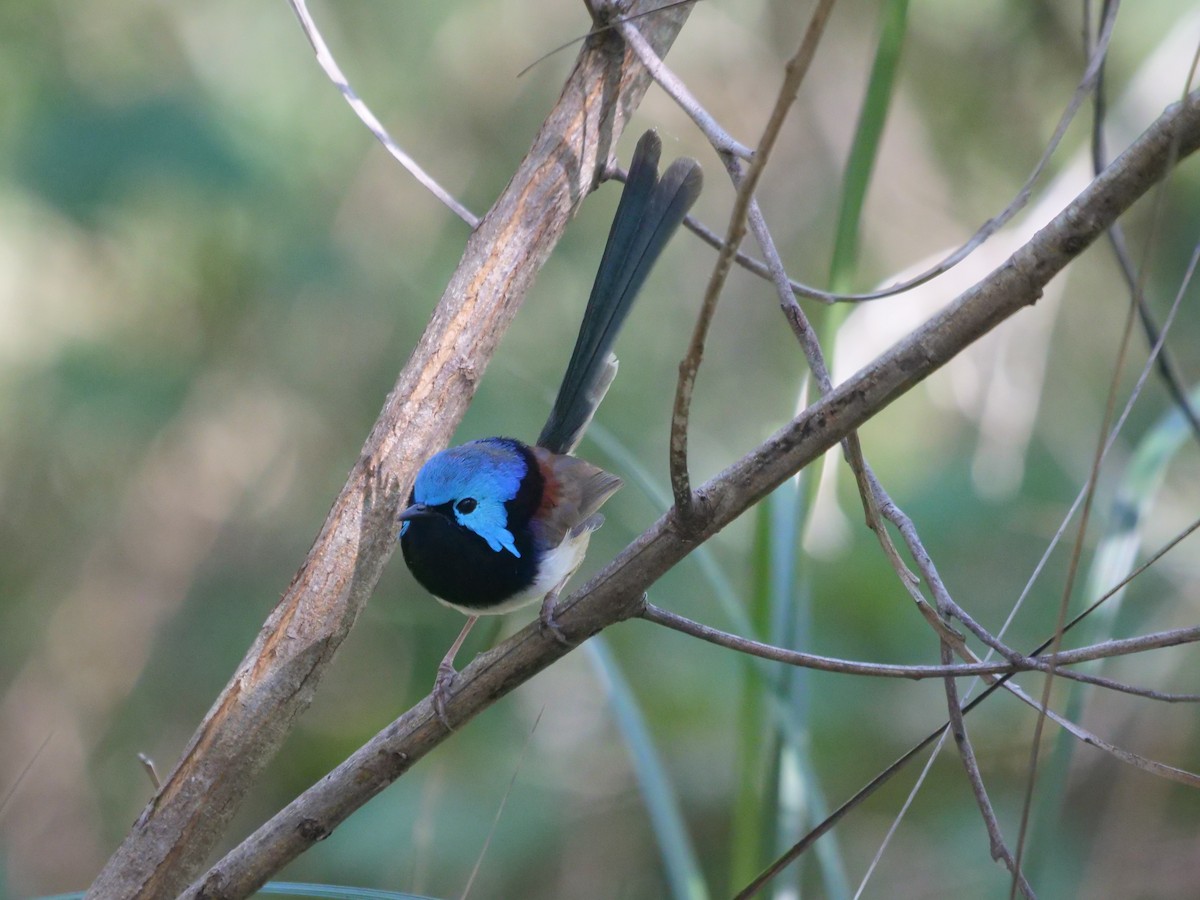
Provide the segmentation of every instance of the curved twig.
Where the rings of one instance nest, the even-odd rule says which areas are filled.
[[[456,199],[428,174],[397,144],[363,100],[358,96],[341,70],[307,9],[306,0],[288,0],[299,20],[302,28],[316,55],[318,63],[343,96],[357,116],[393,157],[424,187],[449,209],[473,229],[479,225],[480,219]]]

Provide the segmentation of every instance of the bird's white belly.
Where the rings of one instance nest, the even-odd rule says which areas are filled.
[[[586,553],[591,532],[585,531],[576,537],[568,537],[559,545],[542,556],[535,581],[529,588],[510,597],[502,603],[486,608],[470,608],[453,604],[441,598],[434,598],[444,605],[467,615],[493,615],[504,614],[541,600],[551,591],[563,584],[581,564]]]

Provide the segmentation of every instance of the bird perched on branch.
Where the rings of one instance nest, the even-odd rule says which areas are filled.
[[[571,455],[617,372],[617,360],[610,350],[637,294],[661,252],[699,194],[702,182],[699,164],[689,159],[676,160],[660,178],[657,171],[662,142],[652,130],[639,139],[573,351],[549,418],[534,446],[506,437],[483,438],[437,453],[418,472],[407,508],[399,514],[401,552],[415,579],[442,603],[467,615],[467,622],[439,666],[434,692],[435,709],[444,723],[448,690],[455,676],[454,658],[479,615],[505,613],[541,599],[541,623],[561,641],[567,642],[554,618],[554,605],[562,589],[583,560],[591,533],[604,522],[598,508],[623,484],[620,478]]]

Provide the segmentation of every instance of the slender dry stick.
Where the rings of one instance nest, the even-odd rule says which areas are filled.
[[[670,510],[578,592],[563,602],[556,618],[569,639],[578,643],[613,623],[639,614],[643,592],[702,543],[848,434],[1017,311],[1037,301],[1044,285],[1104,232],[1105,228],[1165,174],[1170,146],[1177,135],[1181,156],[1200,148],[1200,92],[1168,110],[1064,210],[997,269],[892,348],[798,415],[791,423],[697,490],[706,500],[700,527],[681,528],[676,513]],[[401,775],[449,736],[426,697],[249,837],[185,893],[185,897],[241,897],[331,831],[352,812]],[[467,721],[565,654],[568,650],[534,623],[465,667],[446,709],[452,725]]]
[[[2,816],[8,804],[26,777],[49,744],[55,733],[53,729],[46,734],[42,742],[25,763],[10,786],[0,798],[0,816]]]
[[[299,20],[302,28],[314,50],[319,64],[358,117],[394,158],[423,186],[448,208],[472,228],[478,227],[480,219],[457,200],[428,174],[395,141],[362,99],[358,96],[341,70],[307,9],[306,0],[288,0]]]
[[[892,839],[898,830],[901,823],[924,784],[946,740],[948,730],[942,729],[934,746],[920,773],[909,790],[901,807],[893,818],[884,837],[863,874],[852,900],[859,900],[870,881]]]
[[[625,17],[611,23],[639,57],[659,86],[663,88],[689,116],[712,145],[719,155],[729,155],[745,159],[752,159],[755,153],[729,135],[703,107],[681,80],[673,74],[639,31],[631,17]]]
[[[1033,899],[1033,891],[1021,871],[1019,862],[1008,848],[987,791],[967,729],[955,678],[947,677],[943,681],[947,703],[949,727],[987,832],[992,857],[1006,866],[1025,897]],[[894,518],[902,523],[901,529],[935,597],[938,615],[946,622],[956,607],[931,558],[920,541],[914,524],[888,496],[872,472],[868,472],[871,493],[885,503]],[[942,637],[940,649],[942,664],[949,664],[956,652],[966,657],[968,653],[964,642],[953,643]]]
[[[1192,788],[1200,788],[1200,775],[1147,758],[1106,741],[1043,705],[1008,679],[1000,685],[1037,712],[1039,716],[1054,722],[1084,743],[1108,753],[1123,762],[1146,772]],[[995,678],[995,676],[985,676],[985,678]]]
[[[139,762],[142,766],[156,791],[161,789],[161,779],[159,775],[155,764],[152,758],[143,753],[138,753],[137,756]]]
[[[1055,657],[1055,663],[1059,666],[1067,666],[1100,659],[1107,659],[1196,642],[1200,637],[1200,626],[1191,626],[1145,634],[1136,637],[1113,639],[1070,650],[1060,651]],[[1049,663],[1049,657],[1034,657],[1038,659],[1044,659]],[[1190,698],[1196,695],[1176,695]],[[1095,609],[1095,604],[1088,611]]]
[[[517,73],[516,78],[520,79],[538,65],[556,54],[587,40],[613,30],[623,21],[635,21],[646,16],[655,15],[678,6],[699,2],[699,0],[673,0],[658,7],[632,15],[620,16],[619,0],[582,0],[593,20],[595,26],[584,34],[573,38],[544,53]]]
[[[1012,875],[1013,882],[1019,886],[1024,896],[1032,899],[1035,895],[1021,871],[1019,862],[1006,845],[992,804],[990,800],[966,726],[956,680],[946,676],[944,684],[948,713],[948,724],[988,835],[992,858],[1003,863]],[[946,588],[933,560],[921,542],[914,523],[894,502],[871,471],[864,465],[864,473],[869,482],[868,490],[881,506],[881,514],[897,525],[934,596],[940,621],[948,621],[950,616],[961,611]],[[967,659],[972,657],[962,640],[955,642],[942,637],[940,646],[941,660],[944,665],[951,662],[955,652]]]
[[[400,376],[308,555],[238,669],[198,729],[175,768],[89,890],[91,898],[175,897],[197,874],[262,767],[273,756],[312,697],[331,658],[351,628],[395,548],[395,513],[420,463],[445,444],[462,415],[489,360],[534,279],[574,212],[595,184],[632,111],[650,82],[644,70],[616,37],[588,42],[580,55],[560,97],[507,188],[472,235],[428,327]],[[649,40],[665,51],[685,20],[689,6],[647,19]]]
[[[794,100],[819,44],[835,0],[819,0],[799,47],[786,66],[784,81],[748,172],[740,182],[741,168],[734,156],[717,148],[723,162],[733,178],[737,192],[726,236],[708,283],[689,347],[681,364],[672,413],[669,461],[670,478],[675,505],[685,526],[696,513],[688,469],[688,428],[691,400],[708,333],[719,297],[731,268],[734,255],[746,232],[747,215],[754,203],[754,190],[777,138],[783,121]],[[635,51],[641,46],[641,59],[654,72],[654,60],[645,46],[635,45]]]
[[[922,543],[914,523],[891,498],[868,466],[864,471],[869,482],[871,495],[875,498],[880,515],[895,526],[903,538],[922,575],[929,585],[938,609],[933,611],[923,600],[919,607],[925,617],[940,635],[958,650],[963,648],[962,638],[945,634],[951,630],[946,623],[949,617],[958,618],[980,641],[1010,662],[1023,665],[1025,660],[1018,652],[1001,643],[955,602],[943,583],[930,555]],[[897,569],[903,582],[905,573],[915,582],[915,578],[904,568]]]
[[[1035,895],[1020,869],[1016,860],[1005,842],[984,782],[966,727],[955,680],[948,677],[944,681],[948,710],[948,722],[970,785],[988,833],[992,858],[1004,864],[1025,897],[1032,899]],[[949,643],[942,641],[942,662],[947,663],[953,658],[953,651]]]
[[[1018,656],[1015,661],[995,662],[977,661],[960,664],[912,665],[873,663],[834,658],[781,647],[725,632],[647,602],[639,614],[640,618],[720,647],[766,660],[793,666],[840,674],[919,680],[935,678],[1010,674],[1021,671],[1047,671],[1051,661],[1047,656]],[[1099,659],[1125,655],[1200,641],[1200,627],[1186,627],[1059,652],[1054,661],[1058,667]],[[1171,702],[1200,702],[1200,695],[1167,693],[1137,688],[1095,676],[1063,670],[1060,674],[1064,677],[1078,676],[1080,681],[1147,698]]]

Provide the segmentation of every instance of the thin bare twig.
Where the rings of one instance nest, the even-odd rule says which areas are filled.
[[[302,28],[314,50],[318,63],[341,93],[356,115],[394,158],[424,187],[449,209],[473,229],[478,226],[480,219],[457,200],[427,173],[400,147],[365,103],[356,93],[341,70],[307,9],[306,0],[288,0],[299,20]]]
[[[1020,864],[1006,844],[978,764],[977,758],[967,730],[956,681],[949,676],[943,681],[947,705],[949,727],[988,836],[992,858],[1003,863],[1026,898],[1034,900],[1034,894],[1020,868]],[[881,506],[884,514],[897,524],[934,595],[939,621],[946,622],[958,610],[935,565],[920,539],[913,522],[888,495],[872,472],[864,466],[864,475],[869,482],[868,490]],[[953,642],[943,637],[940,646],[941,662],[949,665],[955,653],[966,659],[974,659],[962,639]]]
[[[1022,671],[1045,671],[1050,665],[1049,657],[1042,656],[1018,656],[1013,661],[931,665],[900,665],[844,660],[781,647],[722,631],[647,602],[639,614],[640,618],[723,648],[783,664],[839,674],[919,680],[934,678],[1013,674]],[[1060,667],[1105,658],[1125,655],[1200,641],[1200,627],[1182,628],[1060,652],[1054,662]],[[1200,702],[1200,695],[1156,692],[1066,670],[1061,673],[1065,677],[1079,675],[1081,681],[1123,692],[1167,702]]]
[[[0,816],[1,818],[6,808],[22,783],[48,745],[56,732],[51,729],[46,735],[37,749],[24,764],[14,780],[0,799]]]
[[[153,759],[143,753],[137,753],[138,762],[142,765],[156,792],[161,788],[161,780],[159,776]]]
[[[622,18],[611,24],[633,50],[659,86],[671,96],[693,121],[710,142],[720,155],[729,155],[748,160],[753,158],[755,152],[730,136],[703,107],[682,81],[670,70],[641,34],[630,18]]]
[[[1066,730],[1083,743],[1106,752],[1123,762],[1151,774],[1194,788],[1200,788],[1200,775],[1147,758],[1109,742],[1060,715],[1036,700],[1011,681],[1003,681],[1003,687],[1027,705],[1036,710],[1040,718],[1049,719]]]
[[[1007,674],[1021,670],[1035,670],[1045,663],[1036,659],[1023,659],[1021,663],[1001,662],[981,664],[945,665],[903,665],[868,663],[845,660],[780,647],[729,633],[698,622],[647,602],[640,614],[643,619],[721,647],[756,657],[789,665],[834,673],[919,680],[931,678],[976,676],[986,674]]]
[[[755,209],[754,189],[773,148],[786,113],[790,108],[814,56],[835,0],[818,0],[798,49],[786,66],[785,77],[763,135],[757,147],[748,173],[742,179],[740,165],[732,152],[717,150],[734,182],[737,192],[725,240],[708,283],[689,347],[680,368],[672,415],[669,460],[670,477],[677,513],[686,526],[695,513],[688,469],[688,424],[692,394],[717,302],[731,267],[733,256],[746,231],[747,215]],[[653,75],[655,71],[651,51],[643,42],[630,44]],[[624,29],[637,30],[627,24]]]
[[[938,740],[921,771],[908,793],[900,809],[892,819],[889,828],[861,879],[852,900],[859,900],[871,879],[893,837],[898,830],[899,826],[924,784],[945,742],[947,735],[947,729],[941,729]]]
[[[635,21],[644,17],[658,14],[676,7],[697,2],[699,0],[675,0],[658,7],[623,17],[606,20],[614,9],[614,5],[603,0],[584,0],[584,4],[587,8],[595,23],[594,27],[584,34],[575,37],[544,53],[517,73],[516,78],[520,79],[539,64],[560,52],[594,37],[616,29],[619,23],[625,21]]]
[[[1200,641],[1200,626],[1191,626],[1150,633],[1136,637],[1107,640],[1076,649],[1060,651],[1054,658],[1058,666],[1066,666],[1101,659],[1107,659]],[[1178,695],[1190,697],[1194,695]],[[1078,617],[1072,624],[1077,623]]]
[[[994,809],[987,792],[974,750],[966,728],[955,679],[947,677],[945,683],[949,727],[958,749],[959,755],[988,834],[992,858],[1004,864],[1025,897],[1034,900],[1035,895],[1003,837]],[[952,657],[952,649],[948,643],[942,642],[942,661],[947,664]]]
[[[497,808],[496,812],[483,844],[472,868],[471,872],[460,896],[459,900],[466,900],[481,868],[483,862],[517,778],[528,754],[533,736],[536,731],[545,710],[544,706],[538,713],[526,737],[506,789]]]

